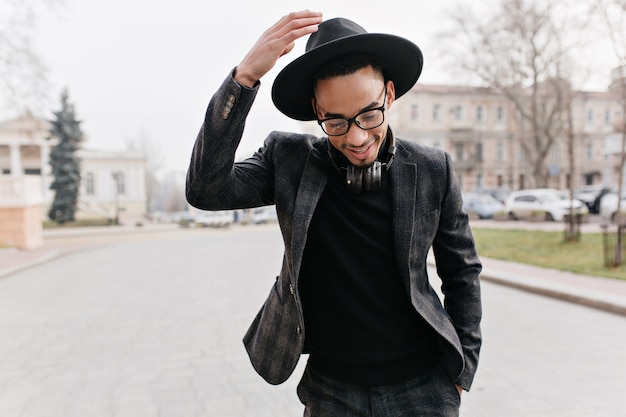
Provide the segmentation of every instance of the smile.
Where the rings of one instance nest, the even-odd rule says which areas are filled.
[[[371,142],[364,146],[359,147],[355,147],[345,146],[346,150],[347,150],[353,153],[360,154],[366,153],[374,145],[375,141],[371,141]]]
[[[367,152],[371,147],[373,145],[369,145],[363,148],[355,149],[350,149],[350,151],[358,154],[362,154]]]

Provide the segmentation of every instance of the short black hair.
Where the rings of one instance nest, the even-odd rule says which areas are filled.
[[[339,76],[343,76],[352,74],[363,68],[370,66],[376,71],[380,73],[386,81],[386,80],[383,62],[377,57],[373,55],[365,53],[356,53],[354,54],[344,55],[323,65],[313,73],[312,80],[312,86],[314,87],[317,81],[331,78]]]

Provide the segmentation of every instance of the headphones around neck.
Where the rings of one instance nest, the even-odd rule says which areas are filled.
[[[377,159],[373,164],[365,168],[357,167],[346,161],[346,166],[340,166],[335,160],[333,153],[343,157],[332,145],[329,140],[327,143],[328,153],[332,164],[339,173],[342,169],[346,171],[345,182],[347,189],[353,193],[358,194],[378,189],[381,187],[384,174],[388,171],[392,164],[396,150],[394,136],[389,128],[387,135],[389,139],[389,143],[387,147],[386,159],[382,162]]]

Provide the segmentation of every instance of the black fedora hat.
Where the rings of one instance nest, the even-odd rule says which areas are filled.
[[[311,104],[313,91],[312,76],[323,65],[343,55],[355,53],[369,53],[383,61],[385,77],[393,81],[397,99],[411,89],[421,74],[423,63],[423,57],[419,47],[407,39],[394,35],[368,32],[356,23],[344,18],[335,18],[322,22],[318,27],[318,31],[309,36],[304,54],[287,65],[276,77],[272,89],[272,99],[276,107],[287,116],[293,119],[305,121],[317,119]]]

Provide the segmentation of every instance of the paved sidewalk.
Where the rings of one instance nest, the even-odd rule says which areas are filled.
[[[481,257],[484,266],[481,278],[485,280],[560,299],[619,314],[626,315],[626,281],[599,277],[582,275],[558,270],[537,267],[525,264],[501,261],[494,259]]]
[[[240,339],[274,283],[273,274],[280,266],[282,250],[280,232],[273,226],[236,226],[222,230],[166,228],[120,229],[58,233],[45,236],[46,247],[33,251],[0,250],[0,285],[0,325],[7,336],[0,339],[0,417],[183,417],[229,416],[281,417],[302,415],[302,407],[296,396],[296,385],[306,362],[302,357],[293,377],[278,387],[264,383],[251,366]],[[484,343],[480,369],[471,392],[463,398],[462,415],[469,417],[542,417],[625,416],[622,401],[616,394],[626,383],[622,370],[626,361],[626,337],[623,332],[626,316],[532,294],[488,281],[498,279],[527,290],[564,298],[580,292],[584,297],[571,300],[589,303],[619,295],[624,286],[618,281],[570,274],[484,259]],[[555,377],[568,383],[554,385]],[[46,264],[27,268],[37,262]]]
[[[482,280],[488,281],[535,293],[560,299],[619,314],[626,315],[626,280],[619,280],[592,276],[588,276],[557,270],[481,257],[483,264]],[[30,250],[5,249],[0,251],[0,277],[6,276],[22,269],[48,261],[69,252],[82,249],[77,245],[64,247],[54,244],[54,240],[60,237],[74,237],[89,236],[93,237],[94,233],[105,235],[148,233],[174,229],[166,224],[139,229],[129,227],[110,230],[71,230],[47,231],[45,237],[46,245],[41,248]]]

